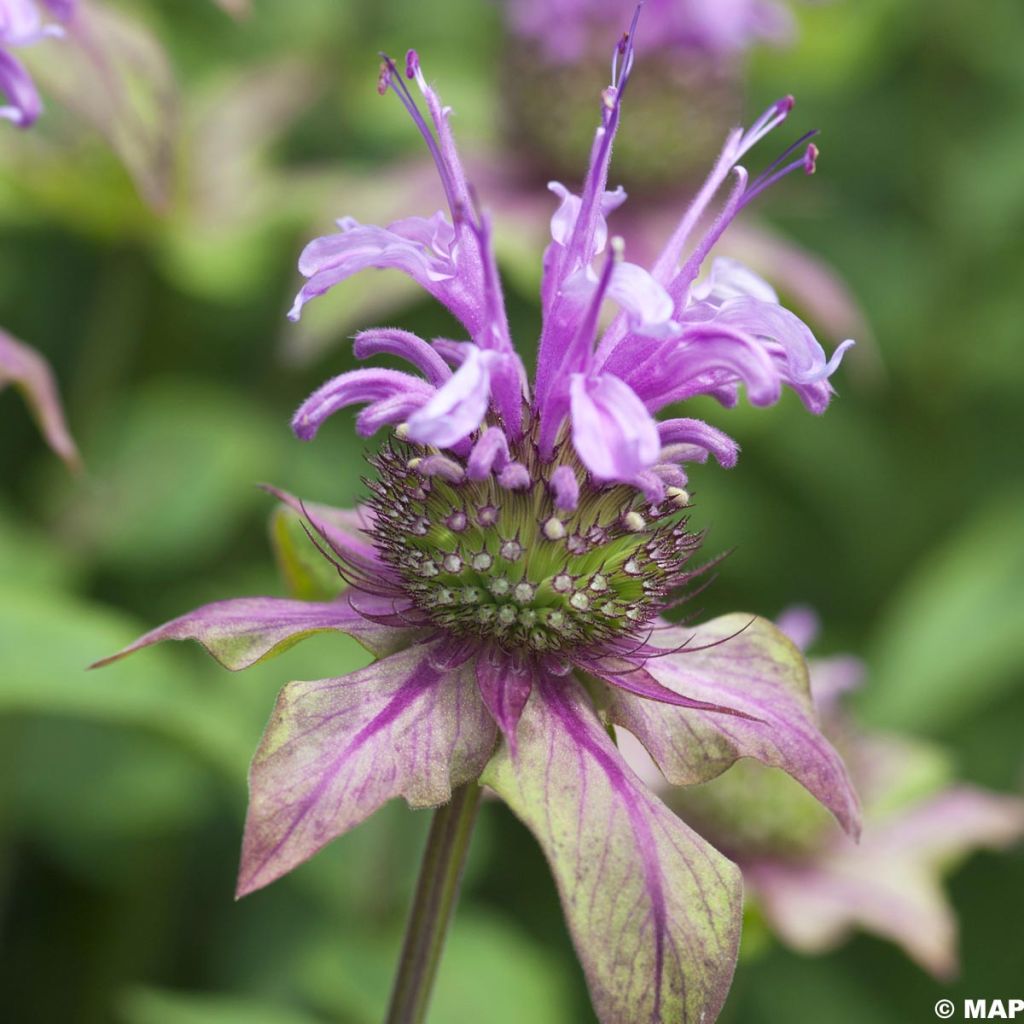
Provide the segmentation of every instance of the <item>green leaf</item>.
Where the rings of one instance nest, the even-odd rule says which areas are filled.
[[[145,657],[90,673],[85,669],[98,656],[121,648],[140,631],[123,616],[71,599],[0,584],[0,643],[4,664],[0,679],[0,714],[58,714],[148,730],[187,746],[203,760],[234,778],[242,778],[254,742],[245,717],[236,714],[230,704],[228,691],[207,684],[209,678],[166,650],[149,651]]]
[[[943,546],[928,555],[919,570],[891,602],[884,615],[869,660],[873,667],[870,686],[861,699],[862,711],[872,722],[937,733],[957,727],[963,718],[996,699],[1015,680],[1017,667],[1024,658],[1024,518],[1024,494],[1012,493],[987,506]]]
[[[194,564],[209,556],[230,536],[242,516],[267,500],[253,484],[274,474],[282,462],[289,439],[286,426],[229,391],[195,381],[165,380],[136,392],[123,408],[115,410],[90,449],[90,468],[97,485],[91,494],[68,502],[61,526],[78,544],[117,568],[147,571],[171,565]]]
[[[127,991],[119,1001],[118,1024],[322,1024],[322,1018],[288,1007],[271,1005],[264,998],[249,998],[234,996],[175,992],[153,988],[140,987]]]
[[[457,913],[446,944],[427,1019],[448,1024],[523,1024],[561,1024],[572,1019],[572,991],[560,971],[561,963],[550,960],[528,936],[502,917],[463,906]],[[353,926],[343,930],[329,942],[319,942],[311,947],[301,971],[308,996],[334,1018],[357,1024],[377,1024],[382,1018],[401,945],[401,933],[369,934]]]

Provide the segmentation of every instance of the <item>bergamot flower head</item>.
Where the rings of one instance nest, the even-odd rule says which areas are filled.
[[[378,86],[404,104],[436,162],[448,211],[375,227],[344,217],[337,232],[309,243],[299,260],[305,283],[290,315],[346,277],[367,268],[400,269],[449,309],[466,331],[466,340],[426,340],[395,326],[365,330],[354,339],[357,357],[401,356],[416,372],[364,367],[330,380],[301,405],[292,424],[299,438],[312,439],[325,419],[346,406],[361,405],[355,428],[363,436],[392,431],[375,456],[368,503],[356,513],[311,506],[280,493],[347,587],[337,599],[320,602],[250,597],[211,604],[147,634],[121,654],[164,639],[197,639],[229,668],[243,668],[319,630],[339,630],[357,636],[379,660],[345,677],[286,685],[255,757],[238,892],[243,895],[274,881],[397,795],[416,808],[443,805],[457,788],[480,781],[493,789],[533,831],[549,859],[598,1015],[605,1024],[711,1020],[724,1001],[736,959],[741,912],[739,870],[669,811],[623,761],[608,729],[621,724],[643,743],[673,785],[702,782],[745,755],[790,772],[853,833],[859,828],[857,803],[842,762],[818,730],[800,651],[770,622],[743,613],[700,626],[673,626],[661,618],[695,578],[698,537],[687,529],[687,463],[713,457],[726,467],[736,463],[738,445],[718,429],[693,418],[656,419],[659,410],[702,393],[731,406],[743,387],[754,404],[769,405],[790,385],[814,413],[826,409],[839,353],[828,359],[806,326],[781,306],[770,287],[741,266],[720,262],[699,277],[715,240],[740,210],[782,175],[813,167],[816,150],[802,138],[753,182],[738,161],[790,114],[792,100],[777,102],[748,129],[730,132],[721,156],[652,270],[628,262],[606,219],[626,197],[607,183],[612,146],[634,62],[633,30],[618,44],[581,192],[556,184],[551,241],[545,254],[538,370],[530,381],[510,331],[487,217],[464,175],[445,107],[410,50],[402,66],[384,56]],[[691,240],[696,224],[729,177],[733,184],[711,229]],[[602,328],[606,302],[619,310]]]

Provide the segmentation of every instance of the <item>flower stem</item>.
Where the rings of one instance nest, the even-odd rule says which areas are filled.
[[[476,782],[471,782],[454,791],[450,802],[435,811],[427,841],[385,1024],[422,1024],[426,1017],[426,1012],[441,956],[448,927],[456,901],[481,795],[481,788]]]

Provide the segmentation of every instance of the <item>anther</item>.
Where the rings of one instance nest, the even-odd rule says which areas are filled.
[[[468,524],[468,519],[464,512],[460,511],[456,511],[447,517],[445,523],[451,531],[458,533],[462,532]]]
[[[515,561],[519,559],[523,552],[522,546],[516,540],[507,540],[502,543],[499,552],[502,558],[508,561]]]
[[[480,526],[494,526],[498,521],[500,511],[498,507],[491,505],[487,505],[480,508],[477,513],[477,521]]]
[[[553,515],[543,522],[542,529],[544,535],[548,540],[555,541],[563,539],[566,535],[566,530],[564,524]]]
[[[642,515],[634,509],[622,516],[622,524],[626,530],[636,533],[641,531],[645,528],[646,523]]]

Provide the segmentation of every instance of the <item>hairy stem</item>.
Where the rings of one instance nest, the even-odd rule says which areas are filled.
[[[459,887],[481,796],[481,788],[474,781],[454,791],[451,801],[435,811],[427,841],[385,1024],[420,1024],[424,1022],[448,927],[458,896]]]

